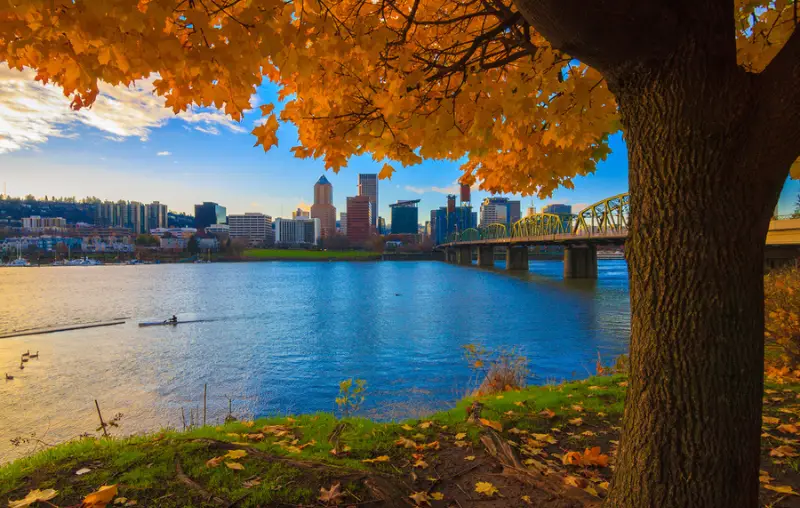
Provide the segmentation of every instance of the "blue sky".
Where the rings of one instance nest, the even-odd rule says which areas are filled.
[[[213,200],[227,207],[229,213],[262,212],[275,216],[289,216],[297,206],[309,206],[313,198],[313,185],[323,172],[334,186],[334,202],[339,212],[345,210],[345,197],[355,195],[358,172],[378,172],[381,165],[367,156],[352,159],[348,167],[335,174],[325,171],[322,160],[295,159],[289,149],[297,143],[296,131],[293,125],[282,125],[278,132],[279,146],[266,153],[253,147],[254,137],[249,134],[258,115],[251,114],[239,125],[214,112],[193,112],[174,118],[150,92],[146,82],[134,90],[102,89],[103,94],[93,110],[72,113],[59,90],[32,82],[29,76],[0,66],[0,184],[6,183],[10,195],[91,195],[110,200],[162,201],[173,210],[192,213],[194,203]],[[446,194],[453,192],[460,173],[457,163],[430,161],[396,171],[392,179],[379,182],[380,215],[389,218],[389,204],[401,199],[420,199],[420,221],[424,221],[432,208],[444,206]],[[559,189],[549,200],[523,198],[523,208],[555,202],[573,204],[575,208],[627,191],[627,159],[620,135],[611,140],[613,152],[594,175],[575,179],[575,190]],[[788,182],[780,203],[780,213],[791,213],[800,182]],[[276,95],[273,86],[264,86],[255,100],[263,104]],[[473,203],[489,194],[473,192]]]

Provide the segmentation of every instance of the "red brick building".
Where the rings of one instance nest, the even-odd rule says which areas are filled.
[[[369,196],[347,197],[347,237],[350,241],[355,243],[367,241],[372,235],[374,230]]]

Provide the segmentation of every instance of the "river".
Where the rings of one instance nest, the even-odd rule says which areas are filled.
[[[182,413],[202,408],[203,385],[208,384],[208,422],[219,422],[227,413],[230,397],[234,414],[243,417],[334,410],[339,381],[352,377],[366,379],[368,386],[363,413],[383,420],[413,416],[444,407],[464,395],[474,380],[459,346],[475,342],[489,348],[516,347],[530,359],[533,383],[582,377],[593,371],[598,352],[606,362],[627,350],[630,328],[627,271],[624,261],[600,260],[598,281],[563,281],[560,261],[532,261],[530,274],[512,275],[497,268],[490,270],[449,265],[441,262],[280,262],[80,267],[0,268],[0,336],[18,330],[125,318],[128,322],[118,326],[0,339],[0,370],[16,377],[11,381],[0,380],[0,463],[27,453],[31,446],[13,447],[8,440],[32,434],[50,444],[95,431],[98,424],[94,402],[96,398],[106,418],[122,413],[117,435],[149,431],[168,425],[182,427]],[[174,313],[182,319],[211,320],[174,327],[138,328],[139,322],[168,317]],[[19,371],[20,354],[28,350],[41,354]]]

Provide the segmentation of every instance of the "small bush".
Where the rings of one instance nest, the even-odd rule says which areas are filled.
[[[340,382],[339,387],[339,395],[335,400],[343,417],[348,417],[354,414],[358,411],[365,400],[364,392],[366,391],[366,381],[362,379],[353,380],[352,378]]]
[[[513,390],[519,390],[525,387],[527,383],[527,379],[530,374],[528,358],[521,355],[514,349],[489,350],[473,344],[463,345],[464,355],[472,369],[478,373],[478,388],[473,392],[472,396],[483,396]]]
[[[790,268],[769,273],[765,278],[765,337],[768,343],[772,343],[778,348],[780,355],[779,365],[793,369],[800,367],[800,268]]]

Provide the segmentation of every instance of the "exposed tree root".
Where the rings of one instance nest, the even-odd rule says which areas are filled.
[[[206,501],[210,501],[220,506],[231,506],[230,502],[222,498],[215,496],[207,491],[199,484],[194,481],[183,472],[180,462],[177,458],[175,463],[176,471],[176,478],[193,490],[199,493]]]

